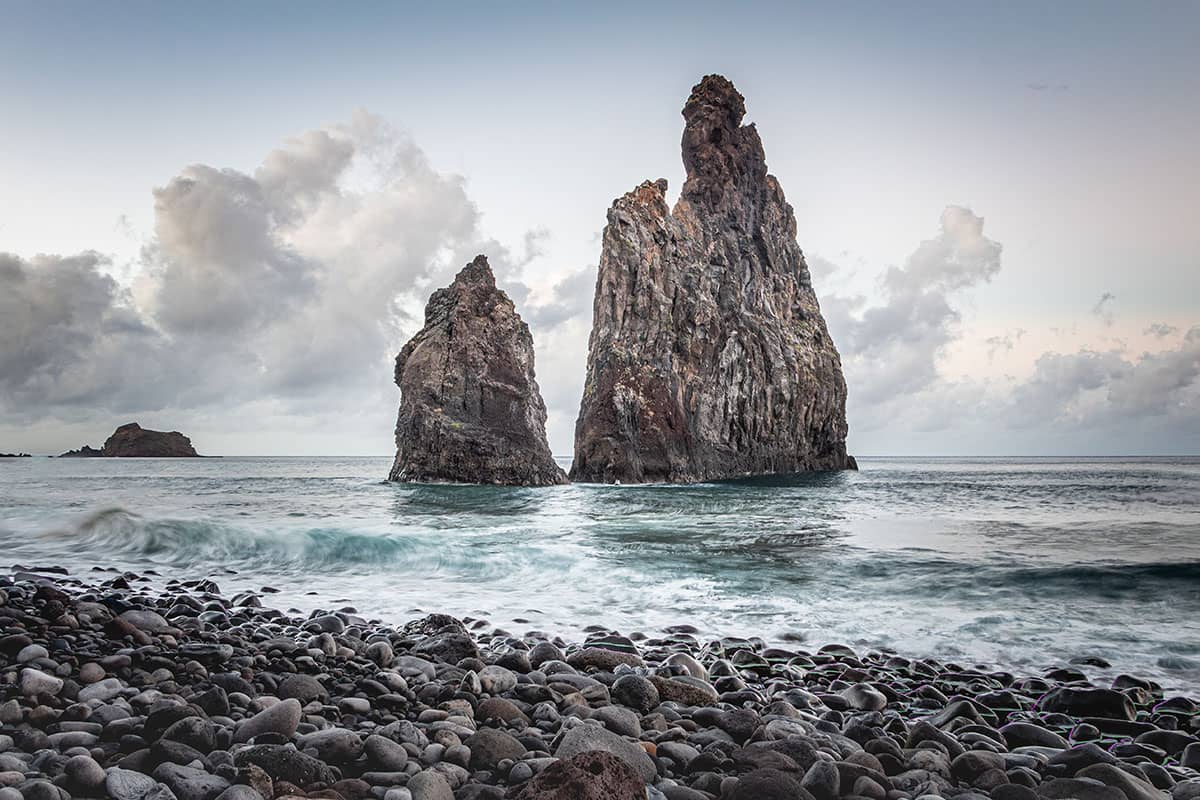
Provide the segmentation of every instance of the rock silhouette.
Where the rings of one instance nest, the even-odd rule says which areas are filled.
[[[480,255],[460,271],[451,285],[434,293],[426,307],[424,327],[406,344],[396,360],[395,380],[402,392],[396,432],[397,453],[389,480],[412,482],[451,482],[537,486],[566,483],[565,475],[552,458],[545,434],[546,411],[534,374],[534,354],[531,333],[504,292],[498,289],[486,258]]]
[[[682,152],[687,178],[673,212],[665,203],[666,180],[648,181],[612,203],[603,237],[585,387],[576,428],[572,480],[592,482],[686,482],[818,470],[854,469],[856,463],[846,452],[845,387],[840,358],[826,328],[796,234],[795,217],[775,177],[768,174],[761,142],[754,125],[743,126],[744,99],[726,78],[710,74],[695,87],[685,105]]]

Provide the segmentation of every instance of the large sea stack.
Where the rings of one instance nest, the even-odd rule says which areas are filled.
[[[389,479],[394,481],[475,483],[536,486],[566,483],[565,473],[554,463],[545,435],[546,411],[534,374],[534,354],[531,334],[505,293],[498,289],[486,257],[479,255],[461,271],[449,287],[434,292],[426,308],[424,327],[406,344],[396,360],[395,380],[402,393],[396,432],[397,453]]]
[[[796,234],[795,217],[776,178],[767,172],[762,145],[754,125],[742,125],[745,99],[726,78],[711,74],[695,86],[683,110],[682,152],[687,178],[673,212],[665,203],[666,180],[648,181],[614,202],[608,213],[599,267],[586,382],[576,432],[572,480],[596,482],[689,482],[756,475],[856,468],[846,450],[845,387],[840,358],[826,328]]]

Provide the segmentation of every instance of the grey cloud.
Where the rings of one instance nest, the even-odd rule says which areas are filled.
[[[105,273],[110,268],[99,255],[0,259],[0,307],[6,328],[0,347],[0,398],[3,418],[52,417],[108,416],[163,408],[195,410],[252,403],[275,414],[356,414],[365,405],[378,405],[388,417],[395,412],[390,360],[419,322],[426,296],[477,253],[487,253],[502,284],[517,298],[528,294],[520,272],[538,253],[543,231],[527,235],[523,254],[514,254],[481,232],[480,215],[459,176],[438,173],[410,137],[364,112],[347,123],[301,134],[270,153],[252,174],[194,163],[154,191],[155,228],[128,291]]]
[[[1179,329],[1175,326],[1164,323],[1153,323],[1144,330],[1144,334],[1151,335],[1161,339],[1168,337],[1178,332]]]
[[[590,317],[595,289],[597,267],[592,264],[567,275],[553,286],[550,298],[542,303],[528,306],[521,314],[533,327],[550,328],[573,319]]]
[[[1014,342],[1012,336],[1006,334],[1003,336],[995,336],[989,337],[983,341],[988,347],[988,357],[989,361],[993,360],[996,353],[1000,351],[1011,352],[1014,348]]]
[[[1093,307],[1091,313],[1095,316],[1100,319],[1105,326],[1110,327],[1114,324],[1115,316],[1112,306],[1116,299],[1115,295],[1109,292],[1104,292]]]
[[[1007,416],[1009,424],[1016,427],[1053,423],[1066,423],[1084,426],[1134,425],[1152,418],[1195,419],[1200,412],[1200,398],[1195,390],[1200,379],[1200,326],[1192,328],[1176,348],[1131,358],[1116,350],[1104,352],[1085,350],[1073,354],[1045,353],[1036,361],[1034,374],[1015,388]]]
[[[171,401],[175,393],[170,381],[157,381],[170,356],[165,340],[132,306],[127,293],[100,268],[109,266],[107,260],[95,252],[66,257],[42,255],[26,260],[11,254],[0,254],[0,314],[5,330],[0,342],[0,406],[8,417],[31,419],[57,407],[75,407],[78,413],[85,413],[100,401],[118,412],[137,406],[157,408]]]
[[[872,304],[863,296],[827,295],[821,302],[830,330],[843,356],[852,406],[864,409],[863,417],[874,417],[881,404],[921,391],[938,380],[937,362],[945,347],[958,336],[957,326],[962,316],[953,303],[958,293],[991,280],[1000,270],[1002,245],[983,236],[984,220],[965,207],[949,206],[942,212],[938,236],[922,242],[902,266],[889,268],[880,280],[881,302]],[[826,275],[833,271],[829,266],[814,258]]]

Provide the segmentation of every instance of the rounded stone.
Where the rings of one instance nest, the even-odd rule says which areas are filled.
[[[411,778],[406,787],[411,794],[413,800],[455,800],[451,787],[444,776],[437,772],[427,770],[418,773]]]
[[[639,675],[627,674],[620,677],[613,683],[610,692],[613,701],[642,713],[647,713],[658,706],[660,702],[659,692],[651,681]]]
[[[288,698],[272,705],[250,718],[243,720],[235,730],[234,741],[238,743],[246,742],[258,736],[268,733],[275,733],[289,739],[295,733],[301,718],[302,708],[300,702],[293,698]]]

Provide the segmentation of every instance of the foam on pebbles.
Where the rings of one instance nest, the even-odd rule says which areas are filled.
[[[700,640],[684,625],[654,639],[601,630],[574,644],[536,632],[516,637],[487,623],[435,614],[400,627],[370,621],[352,609],[326,609],[301,618],[266,607],[254,592],[227,599],[211,581],[169,582],[157,591],[129,572],[98,585],[21,568],[0,585],[0,800],[69,800],[74,797],[150,800],[685,800],[1200,800],[1200,708],[1195,697],[1167,696],[1156,683],[1128,675],[1097,686],[1078,663],[1028,676],[830,644],[816,651],[776,649],[757,639]]]

